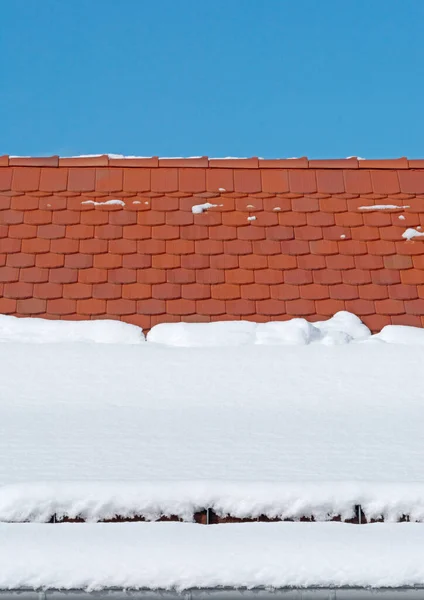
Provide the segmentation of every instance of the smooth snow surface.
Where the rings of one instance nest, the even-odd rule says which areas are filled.
[[[339,312],[330,319],[313,324],[301,318],[296,318],[286,321],[277,321],[257,324],[249,321],[228,321],[209,323],[165,323],[154,326],[148,334],[147,341],[175,346],[235,346],[247,344],[273,344],[304,345],[312,343],[321,343],[329,345],[349,343],[351,341],[369,338],[371,334],[368,328],[353,314],[346,312]]]
[[[424,525],[410,523],[355,526],[338,523],[271,523],[229,524],[207,526],[176,523],[125,523],[121,524],[66,524],[62,525],[18,524],[0,524],[0,589],[43,588],[99,590],[106,588],[188,589],[193,588],[329,587],[356,586],[373,588],[424,585]]]
[[[93,343],[122,344],[137,344],[145,341],[141,328],[122,322],[111,320],[83,321],[68,321],[50,320],[38,318],[20,318],[12,316],[0,315],[0,342],[39,343],[49,344],[54,343],[86,342]],[[25,354],[25,345],[21,349]]]
[[[389,343],[413,345],[424,345],[424,329],[410,326],[394,325],[388,325],[383,328],[379,334],[373,336],[373,338]]]
[[[162,323],[155,326],[151,329],[147,335],[147,340],[151,342],[176,346],[235,346],[255,343],[255,333],[257,325],[253,322],[241,321],[224,321],[212,323]]]
[[[88,344],[38,345],[9,343],[1,345],[0,462],[0,484],[35,481],[123,481],[193,480],[293,482],[358,481],[424,481],[422,430],[424,404],[422,400],[424,348],[383,343],[354,343],[344,346],[285,346],[247,345],[236,348],[174,348],[156,344],[119,345],[99,344],[94,348]]]

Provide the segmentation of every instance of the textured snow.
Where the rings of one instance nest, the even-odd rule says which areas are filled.
[[[405,239],[410,240],[414,238],[415,237],[420,237],[424,236],[424,233],[417,230],[417,229],[412,228],[408,228],[403,232],[402,237]]]
[[[283,344],[304,345],[312,343],[335,344],[341,344],[370,337],[371,333],[367,327],[354,315],[345,311],[341,311],[326,321],[311,323],[302,318],[296,318],[286,321],[262,323],[258,324],[248,321],[228,321],[209,323],[164,323],[154,326],[148,334],[147,341],[175,346],[235,346],[247,344]]]
[[[23,588],[47,588],[100,590],[104,588],[122,588],[175,589],[180,591],[192,588],[324,587],[356,586],[373,588],[424,585],[424,559],[423,526],[410,523],[354,526],[340,523],[268,523],[230,524],[205,526],[179,523],[124,523],[120,524],[66,524],[62,525],[30,524],[0,524],[0,588],[9,590]]]
[[[299,520],[303,516],[312,517],[317,521],[327,521],[340,516],[343,521],[355,517],[355,506],[360,505],[367,521],[384,519],[389,522],[398,522],[406,513],[414,522],[424,522],[424,483],[352,482],[289,482],[239,481],[235,482],[199,480],[195,481],[154,481],[132,482],[118,480],[109,482],[102,481],[10,484],[0,487],[0,522],[49,522],[54,515],[56,520],[81,518],[88,522],[112,519],[117,515],[126,518],[141,517],[148,521],[154,521],[163,516],[176,516],[184,521],[190,522],[197,511],[210,507],[219,517],[257,518],[263,515],[272,518]]]
[[[38,318],[21,318],[5,315],[0,315],[0,342],[41,343],[68,343],[77,342],[119,344],[139,344],[145,340],[141,328],[122,322],[111,320],[85,321],[72,321],[50,320]],[[21,346],[24,354],[26,346]],[[29,354],[33,352],[28,349]]]

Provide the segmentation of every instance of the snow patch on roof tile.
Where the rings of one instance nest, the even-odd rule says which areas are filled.
[[[370,205],[362,206],[358,207],[358,210],[376,211],[379,210],[394,210],[410,208],[408,205],[391,205],[387,204],[389,205]]]

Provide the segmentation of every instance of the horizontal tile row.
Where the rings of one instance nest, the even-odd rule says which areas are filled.
[[[275,232],[267,239],[256,240],[246,239],[196,239],[152,237],[146,233],[143,240],[140,231],[127,233],[130,237],[123,238],[112,226],[96,227],[94,236],[89,234],[85,226],[77,226],[68,233],[70,227],[66,228],[66,234],[59,234],[56,229],[46,232],[41,228],[28,225],[17,225],[4,228],[0,225],[0,231],[4,237],[0,238],[0,255],[17,253],[34,254],[52,253],[57,254],[99,254],[110,257],[104,262],[104,268],[115,268],[123,265],[123,256],[130,255],[162,256],[157,263],[169,268],[191,263],[197,268],[198,263],[208,267],[210,257],[218,257],[215,262],[237,261],[231,257],[252,256],[249,260],[260,263],[260,257],[265,256],[272,257],[272,268],[295,268],[294,257],[310,257],[299,259],[299,264],[310,264],[309,268],[323,268],[323,260],[315,257],[335,257],[326,259],[326,267],[331,268],[354,268],[354,259],[359,268],[369,268],[368,264],[376,266],[370,268],[381,268],[382,261],[374,258],[388,256],[419,256],[424,254],[424,238],[416,238],[412,240],[404,240],[400,233],[396,237],[366,241],[355,239],[315,239],[311,241],[303,239],[277,239],[284,234]],[[184,256],[180,264],[176,258]],[[402,265],[402,258],[398,258],[398,262]],[[158,232],[156,236],[164,235]]]
[[[330,285],[318,283],[306,282],[300,278],[289,278],[288,282],[281,282],[272,284],[258,283],[223,283],[213,284],[195,283],[179,284],[171,282],[151,283],[151,277],[138,276],[136,282],[126,283],[117,283],[115,278],[92,276],[93,272],[79,277],[77,270],[57,269],[51,272],[34,268],[23,269],[18,279],[12,269],[0,268],[0,275],[2,279],[1,290],[2,298],[19,299],[27,299],[33,297],[43,299],[87,299],[91,298],[109,300],[125,299],[132,300],[191,300],[252,301],[235,303],[231,314],[254,314],[254,301],[275,300],[293,302],[298,300],[313,301],[338,300],[343,301],[358,301],[356,307],[358,314],[371,314],[379,307],[381,314],[424,314],[424,290],[414,279],[407,283],[382,283],[377,277],[373,283],[360,284],[342,283]],[[269,312],[264,314],[284,314],[283,305],[279,305],[278,313]],[[305,311],[308,303],[301,303]],[[174,314],[190,314],[182,311]],[[406,310],[408,302],[411,310]]]
[[[18,167],[0,167],[0,192],[11,190],[17,192],[68,192],[129,193],[153,192],[160,193],[227,193],[236,192],[245,194],[260,193],[284,193],[307,194],[320,193],[333,195],[346,193],[359,194],[377,193],[382,194],[424,194],[424,160],[422,164],[420,169],[398,168],[393,169],[377,168],[341,168],[337,169],[315,168],[302,169],[284,168],[241,168],[229,168],[173,167],[154,168],[142,167],[138,168],[118,167]]]
[[[158,195],[153,197],[136,195],[126,196],[122,199],[110,196],[99,196],[95,193],[75,194],[26,193],[18,194],[2,192],[0,196],[0,212],[13,210],[18,213],[15,217],[18,223],[22,213],[42,211],[39,217],[33,216],[34,221],[39,218],[41,222],[58,222],[60,218],[64,224],[77,222],[78,217],[69,213],[81,213],[83,221],[98,224],[110,221],[119,224],[128,224],[137,222],[136,214],[147,213],[143,218],[151,225],[165,223],[178,225],[197,224],[216,225],[226,220],[226,224],[245,225],[272,225],[280,221],[295,225],[309,224],[324,225],[338,224],[352,226],[357,226],[364,223],[379,226],[384,226],[407,216],[412,220],[416,214],[424,213],[424,194],[415,196],[402,194],[384,196],[373,194],[363,195],[343,194],[330,196],[319,194],[312,194],[304,196],[291,194],[261,195],[248,195],[224,194],[213,204],[209,201],[209,208],[195,215],[196,209],[206,203],[190,194],[184,196]],[[65,213],[60,216],[47,216],[55,213]],[[296,213],[292,218],[284,213]],[[319,216],[312,216],[316,213],[323,213]]]
[[[343,159],[309,159],[305,157],[284,159],[267,159],[255,157],[245,158],[226,158],[190,157],[185,158],[141,157],[110,155],[104,154],[102,155],[63,157],[56,155],[45,157],[24,157],[4,155],[0,157],[0,166],[73,167],[122,167],[141,168],[146,167],[153,168],[186,167],[199,168],[233,168],[237,167],[250,168],[280,168],[303,169],[311,168],[328,169],[358,169],[362,168],[371,169],[409,169],[424,168],[424,159],[408,159],[404,157],[393,159],[365,159],[354,157]]]

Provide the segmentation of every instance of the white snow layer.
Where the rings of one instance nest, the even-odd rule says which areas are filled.
[[[337,345],[352,342],[381,342],[405,344],[424,344],[424,329],[406,326],[386,326],[379,334],[372,336],[368,328],[353,314],[341,311],[328,320],[311,323],[302,318],[296,318],[286,321],[276,321],[265,323],[258,323],[246,321],[226,321],[210,323],[164,323],[154,326],[148,334],[147,341],[172,346],[200,347],[204,346],[277,345],[303,345],[320,343],[327,345]],[[39,343],[61,343],[82,342],[120,344],[137,344],[145,341],[142,329],[136,326],[113,320],[83,321],[65,321],[36,318],[21,318],[0,314],[0,342]]]
[[[222,515],[294,518],[309,514],[323,520],[339,514],[350,519],[355,504],[361,504],[367,517],[396,520],[406,513],[416,520],[424,520],[424,446],[422,442],[424,329],[389,325],[374,337],[356,316],[338,312],[331,320],[312,324],[302,319],[264,324],[237,321],[211,324],[160,325],[151,330],[148,338],[163,343],[145,343],[140,328],[115,321],[65,322],[0,316],[0,354],[0,521],[47,520],[51,515],[82,516],[90,520],[139,515],[152,520],[163,514],[173,514],[189,521],[196,510],[208,507]],[[75,341],[105,342],[94,345]]]
[[[54,343],[89,342],[115,344],[137,344],[144,341],[144,336],[140,328],[126,323],[112,320],[80,321],[49,320],[38,318],[20,318],[12,316],[0,315],[0,342],[39,343]]]
[[[332,587],[353,586],[370,588],[424,585],[423,525],[409,523],[354,526],[340,523],[260,523],[213,525],[208,527],[192,524],[170,523],[118,524],[66,524],[62,525],[18,524],[0,524],[0,588],[5,590],[22,589],[83,589],[91,591],[107,588],[186,590],[192,588],[235,588]]]
[[[3,517],[13,510],[42,519],[49,494],[53,510],[78,511],[78,502],[89,518],[103,518],[119,506],[122,482],[137,484],[147,490],[136,507],[154,515],[155,508],[185,515],[207,500],[209,505],[243,515],[243,500],[223,484],[237,484],[246,499],[246,512],[270,514],[295,510],[296,503],[313,502],[318,492],[305,483],[321,484],[325,500],[312,507],[313,511],[329,512],[351,507],[352,501],[377,502],[388,515],[409,506],[409,511],[421,511],[424,495],[409,483],[424,483],[422,430],[424,404],[422,400],[424,349],[420,346],[365,342],[339,346],[246,345],[238,347],[175,348],[158,344],[96,344],[60,344],[0,344],[0,485],[38,483],[48,486],[2,489],[0,505]],[[172,492],[184,506],[165,506],[158,482],[184,483],[184,495],[177,489]],[[116,486],[116,496],[108,489],[79,487],[58,489],[55,484],[71,482],[107,482]],[[256,497],[248,486],[242,490],[243,482],[266,486]],[[20,507],[13,508],[10,494],[20,496]],[[190,482],[211,482],[199,492]],[[270,482],[289,486],[285,490],[268,488]],[[304,492],[291,493],[292,484],[301,485]],[[371,486],[385,482],[384,494]],[[362,486],[344,491],[351,482]],[[128,514],[135,506],[128,500]],[[338,481],[343,489],[333,487]],[[398,491],[399,483],[407,486]]]

